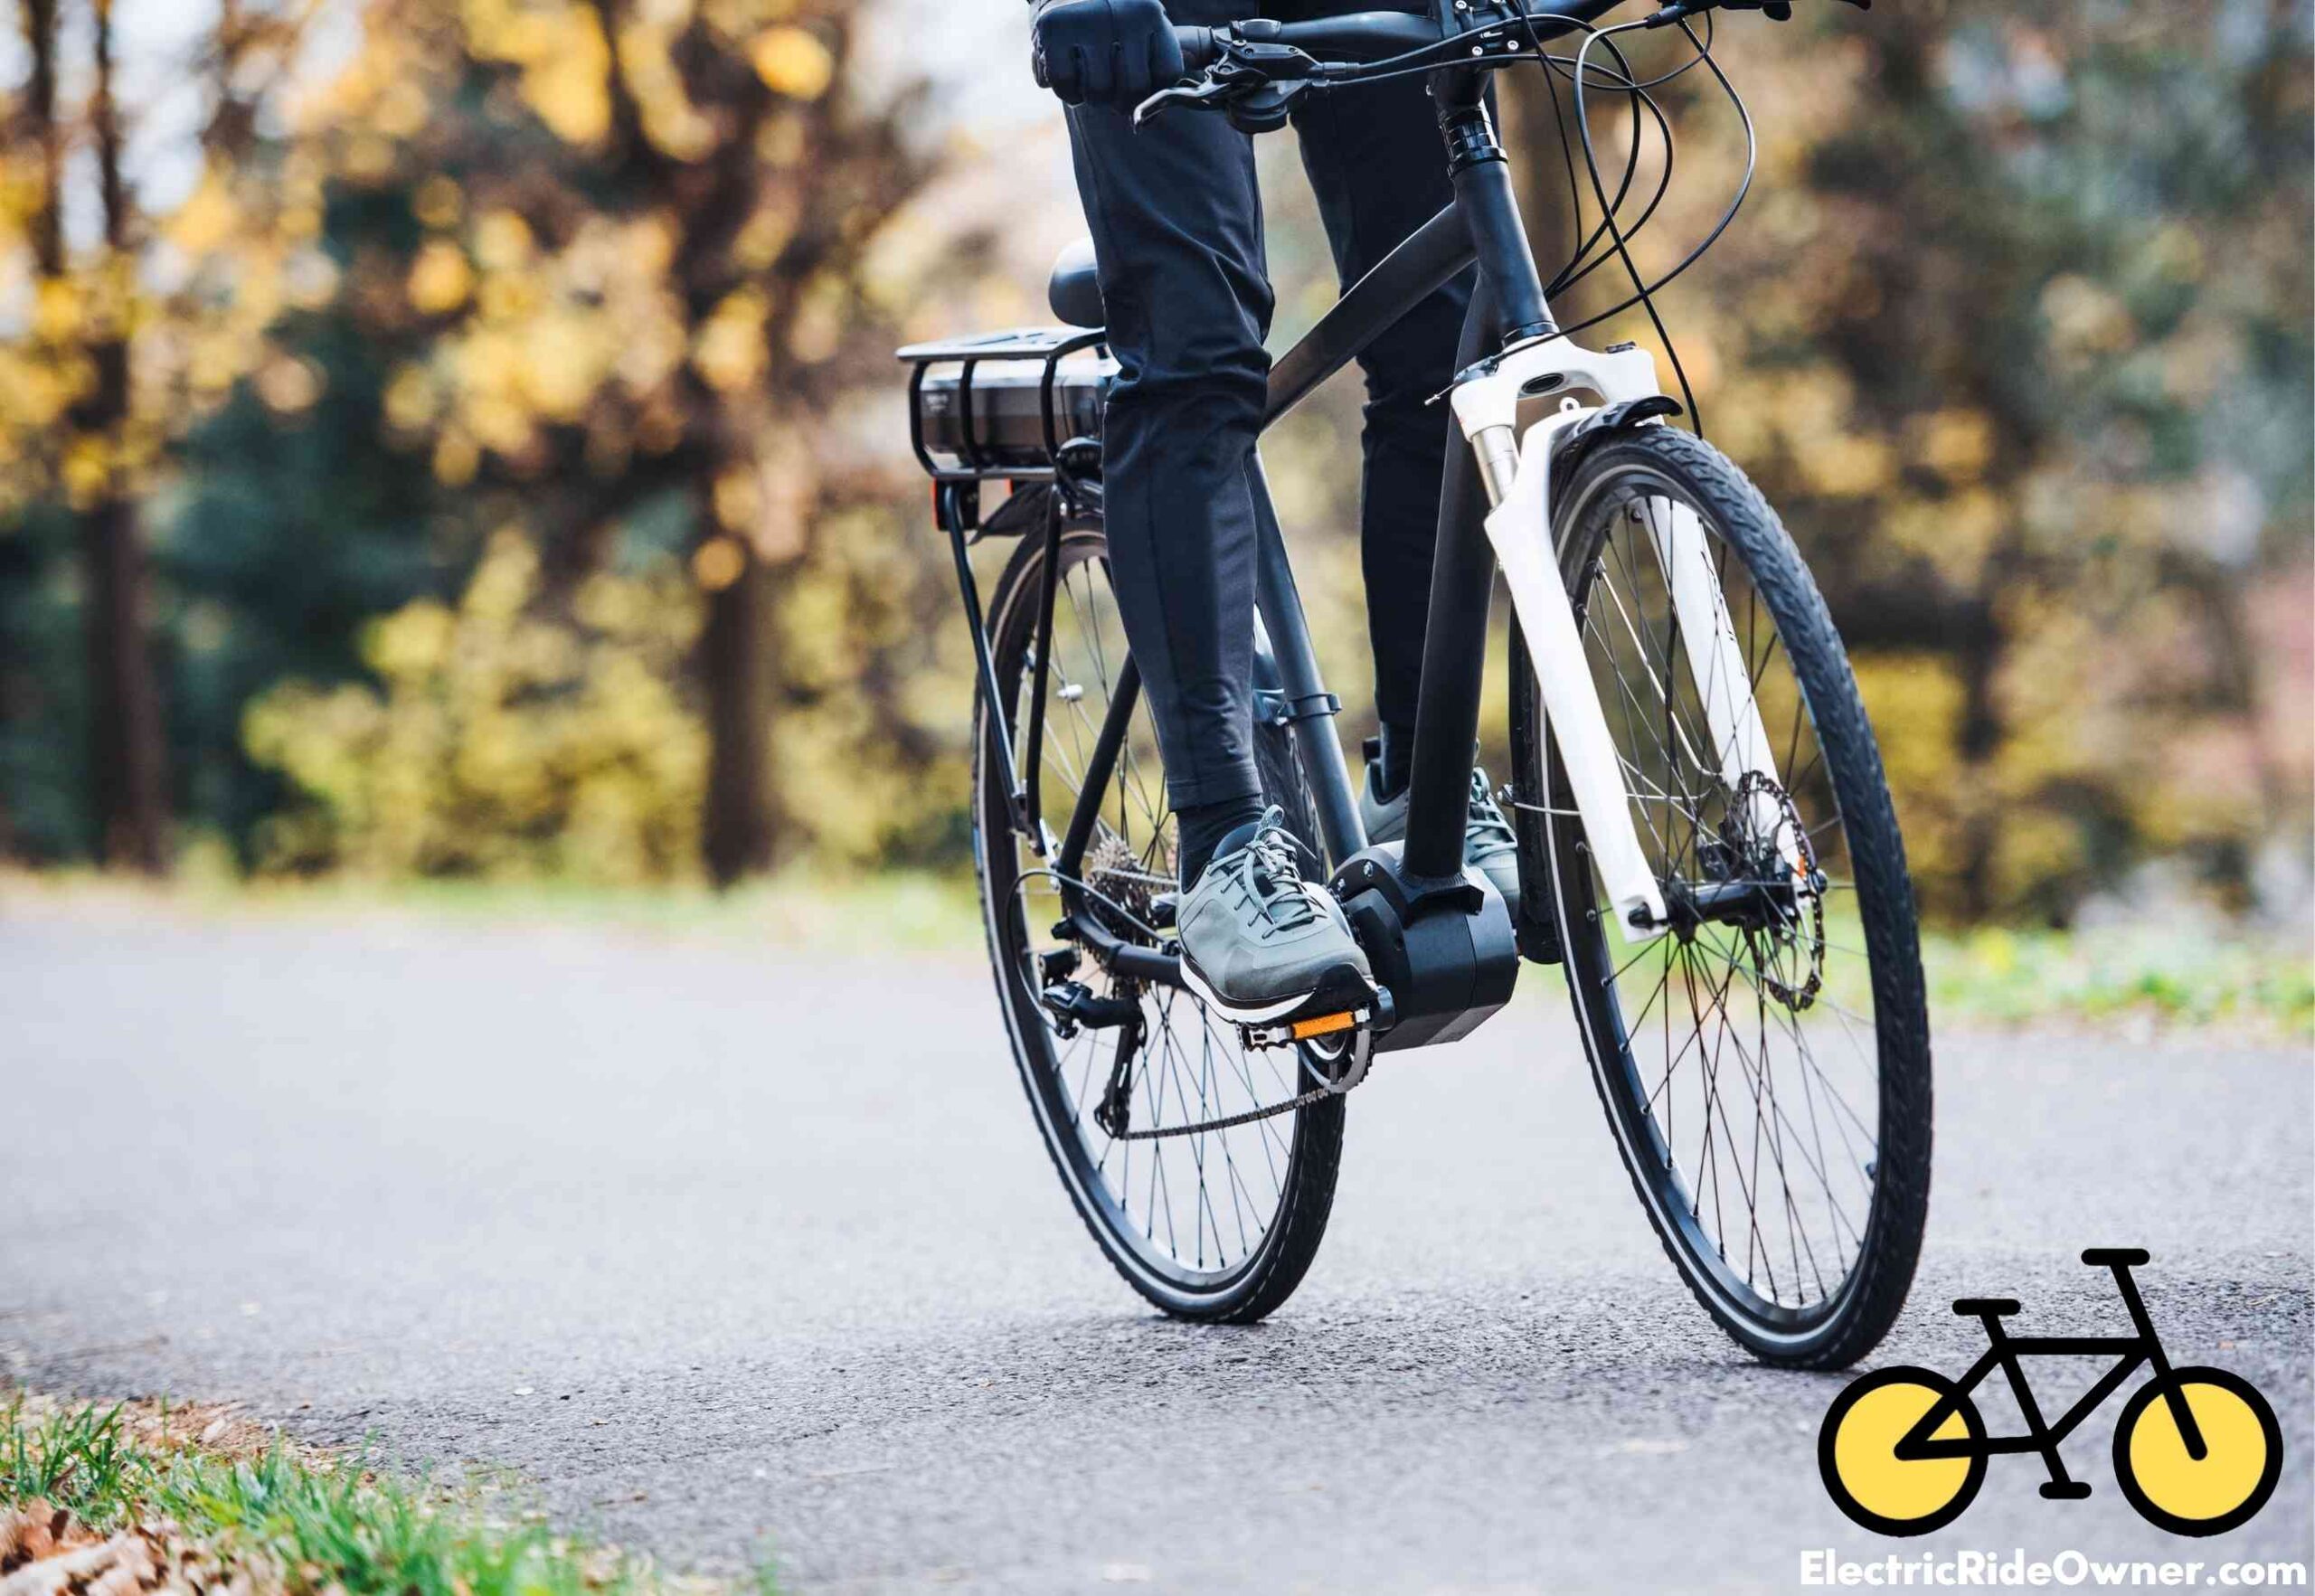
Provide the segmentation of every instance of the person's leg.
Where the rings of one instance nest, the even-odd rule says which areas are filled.
[[[1362,552],[1379,716],[1384,728],[1383,796],[1403,790],[1419,694],[1441,486],[1450,430],[1449,407],[1429,401],[1452,381],[1457,343],[1476,279],[1469,272],[1422,302],[1360,356],[1369,400],[1365,409]],[[1345,288],[1360,277],[1453,199],[1444,151],[1422,78],[1409,78],[1308,97],[1295,117],[1304,159]]]
[[[1256,530],[1244,467],[1262,415],[1270,360],[1262,345],[1271,309],[1251,140],[1218,116],[1179,112],[1137,132],[1125,113],[1087,106],[1069,112],[1077,177],[1095,245],[1111,349],[1120,366],[1104,417],[1105,521],[1121,618],[1141,675],[1167,770],[1167,796],[1179,818],[1184,884],[1192,883],[1216,840],[1262,813],[1251,722]]]

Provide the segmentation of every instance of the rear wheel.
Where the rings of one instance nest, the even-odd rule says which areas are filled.
[[[1524,889],[1557,924],[1573,1007],[1619,1147],[1666,1250],[1701,1303],[1734,1338],[1768,1362],[1805,1368],[1846,1366],[1877,1343],[1903,1308],[1925,1224],[1931,1138],[1931,1060],[1914,908],[1895,813],[1852,672],[1821,598],[1776,515],[1737,467],[1695,437],[1657,425],[1611,435],[1584,449],[1554,490],[1554,539],[1624,776],[1629,807],[1677,929],[1648,939],[1618,924],[1593,871],[1524,645],[1512,649],[1515,791],[1525,859],[1546,862],[1546,878]],[[1670,600],[1665,550],[1690,549],[1715,571],[1728,616],[1721,647],[1685,637]],[[1723,669],[1745,673],[1761,716],[1759,733],[1713,732],[1737,722]],[[1757,736],[1766,759],[1730,759],[1732,740]]]
[[[1211,1016],[1188,991],[1117,977],[1055,932],[1065,913],[1053,868],[1012,826],[983,706],[978,720],[974,806],[976,853],[995,978],[1025,1090],[1055,1169],[1094,1238],[1128,1283],[1163,1311],[1186,1318],[1250,1323],[1285,1302],[1310,1266],[1329,1214],[1343,1136],[1345,1100],[1337,1095],[1271,1113],[1322,1085],[1328,1062],[1309,1049],[1243,1049],[1234,1027]],[[1047,683],[1040,817],[1054,837],[1064,836],[1129,655],[1098,524],[1079,524],[1063,534]],[[1147,705],[1137,708],[1118,759],[1101,782],[1101,817],[1081,871],[1086,899],[1106,930],[1129,942],[1160,946],[1171,933],[1153,900],[1176,890],[1176,828]],[[1025,537],[991,598],[990,636],[999,692],[1023,762],[1045,552],[1042,534]],[[1309,798],[1287,731],[1261,724],[1254,739],[1266,793],[1306,846],[1318,837]],[[1077,982],[1089,1004],[1129,1005],[1137,1019],[1102,1027],[1059,1021],[1043,995]],[[1219,1129],[1190,1129],[1251,1115]]]

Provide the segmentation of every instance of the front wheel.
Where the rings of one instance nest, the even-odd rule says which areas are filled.
[[[1573,1009],[1620,1155],[1666,1250],[1699,1301],[1733,1337],[1767,1362],[1791,1367],[1841,1368],[1877,1345],[1904,1305],[1922,1243],[1930,1175],[1932,1097],[1928,1026],[1913,901],[1894,809],[1855,679],[1823,600],[1779,519],[1736,467],[1693,435],[1649,425],[1586,446],[1554,486],[1554,543],[1623,776],[1629,810],[1677,929],[1647,938],[1620,926],[1595,876],[1524,643],[1514,640],[1511,691],[1516,808],[1523,863],[1545,867],[1524,891],[1556,923]],[[1725,605],[1708,640],[1684,634],[1667,571],[1682,575],[1685,609],[1696,609],[1695,560],[1708,561]],[[1731,707],[1757,704],[1757,723]]]
[[[2245,1524],[2263,1508],[2278,1482],[2282,1459],[2282,1439],[2277,1416],[2263,1394],[2242,1377],[2222,1369],[2189,1366],[2150,1381],[2129,1399],[2118,1421],[2113,1441],[2113,1464],[2123,1495],[2144,1518],[2172,1534],[2200,1536],[2225,1533]],[[2203,1457],[2193,1457],[2173,1405],[2183,1401],[2203,1443]]]

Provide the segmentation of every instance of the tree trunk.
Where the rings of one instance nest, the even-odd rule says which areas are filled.
[[[777,662],[775,600],[770,572],[742,540],[732,540],[745,561],[736,577],[709,592],[698,656],[707,700],[710,759],[704,821],[704,854],[712,880],[721,888],[768,870],[774,862],[779,826],[770,762]]]
[[[105,864],[159,875],[169,868],[168,813],[162,715],[144,627],[145,570],[135,504],[115,491],[80,517],[85,660],[90,689],[91,770],[101,858]]]
[[[146,636],[146,571],[136,508],[117,458],[132,403],[128,331],[115,324],[102,328],[89,353],[96,372],[95,386],[75,418],[80,433],[98,439],[107,457],[107,479],[99,497],[80,514],[84,646],[90,691],[90,752],[101,862],[158,875],[168,868],[168,802],[160,700]],[[113,94],[111,0],[98,0],[94,7],[96,82],[90,109],[104,217],[107,268],[121,258],[128,244],[128,203],[121,170],[121,142]]]
[[[26,223],[37,273],[44,280],[61,278],[64,268],[59,188],[61,162],[61,144],[56,117],[57,73],[56,0],[21,0],[19,10],[31,60],[19,114],[26,137],[38,150],[41,181],[40,195]],[[12,838],[5,809],[0,809],[0,858],[13,853]],[[5,720],[5,706],[0,706],[0,720]]]
[[[1971,923],[1983,922],[2011,905],[2002,902],[1997,879],[2005,819],[1997,786],[1998,759],[2008,729],[1998,688],[2009,643],[2000,602],[2023,575],[2023,548],[2014,525],[1998,538],[1981,571],[1980,590],[1952,645],[1962,692],[1961,715],[1954,736],[1962,803],[1958,879],[1960,912]]]

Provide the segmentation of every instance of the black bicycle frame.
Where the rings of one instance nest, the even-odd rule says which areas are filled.
[[[2145,1363],[2167,1384],[2171,1367],[2127,1266],[2114,1266],[2115,1278],[2136,1333],[2127,1336],[2010,1336],[2003,1329],[1998,1313],[1974,1304],[1955,1304],[1978,1309],[1989,1338],[1989,1347],[1960,1381],[1951,1395],[1941,1398],[1893,1449],[1902,1461],[2029,1453],[2041,1453],[2055,1487],[2080,1490],[2067,1477],[2059,1450],[2065,1440]],[[2004,1371],[2029,1433],[2023,1436],[1941,1440],[1934,1436],[1958,1412],[1959,1402],[1998,1369]],[[2025,1359],[2040,1356],[2099,1356],[2110,1355],[2119,1361],[2053,1422],[2045,1420],[2024,1370]],[[2191,1456],[2202,1457],[2205,1445],[2190,1408],[2174,1389],[2165,1395]]]
[[[1413,307],[1476,263],[1479,277],[1459,347],[1459,371],[1499,348],[1555,332],[1486,102],[1483,72],[1453,68],[1432,75],[1456,197],[1349,288],[1298,344],[1272,364],[1264,429],[1355,359]],[[1471,453],[1457,446],[1447,453],[1419,699],[1404,861],[1411,903],[1463,902],[1462,855],[1470,751],[1477,734],[1495,561],[1482,524],[1488,504]],[[1258,453],[1247,464],[1258,531],[1255,713],[1290,730],[1312,790],[1324,848],[1337,864],[1367,845],[1349,772],[1331,721],[1340,704],[1325,687]],[[1179,985],[1176,956],[1122,940],[1091,913],[1079,879],[1112,766],[1139,700],[1139,676],[1128,660],[1088,765],[1070,823],[1052,862],[1072,936],[1126,977]],[[1008,731],[996,713],[993,673],[984,662],[993,735],[1008,743],[1000,768],[1012,770]],[[1041,817],[1024,803],[1016,822],[1042,852]],[[1042,750],[1032,744],[1019,768],[1035,771]]]

